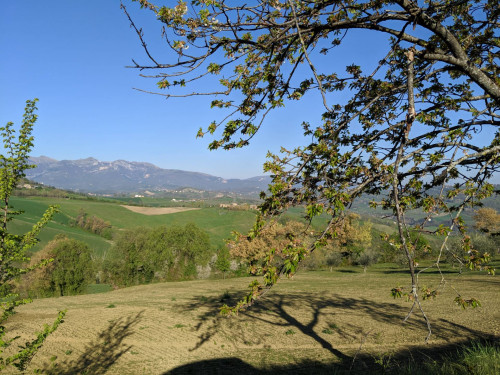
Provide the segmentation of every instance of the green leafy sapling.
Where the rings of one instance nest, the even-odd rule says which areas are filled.
[[[6,349],[18,338],[7,338],[7,333],[4,325],[9,316],[13,315],[16,307],[31,302],[29,299],[19,299],[17,294],[11,292],[10,284],[15,278],[32,270],[37,267],[41,267],[52,260],[48,259],[33,266],[22,266],[30,260],[27,253],[37,242],[37,236],[42,228],[49,222],[57,211],[57,206],[50,206],[36,224],[27,233],[20,235],[9,233],[8,224],[15,215],[19,215],[22,212],[13,210],[9,200],[14,190],[25,175],[26,170],[33,167],[29,162],[29,154],[32,149],[34,137],[32,136],[33,126],[37,119],[35,112],[38,99],[27,101],[22,123],[17,136],[12,122],[7,123],[4,127],[0,127],[0,133],[3,139],[5,153],[0,154],[0,298],[0,371],[11,365],[16,367],[23,372],[32,358],[50,333],[54,331],[63,320],[65,312],[61,311],[52,326],[46,325],[41,332],[36,334],[36,338],[21,345],[17,351],[4,354]]]

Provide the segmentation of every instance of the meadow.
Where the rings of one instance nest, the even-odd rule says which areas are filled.
[[[49,205],[59,205],[60,211],[42,232],[39,237],[41,241],[34,250],[38,250],[57,234],[65,234],[70,237],[87,242],[95,254],[102,256],[110,246],[110,242],[101,237],[70,226],[70,220],[75,218],[79,214],[80,210],[84,210],[90,216],[94,215],[104,220],[109,221],[116,230],[140,227],[153,227],[163,225],[169,226],[174,225],[183,226],[189,223],[194,223],[209,234],[212,245],[216,248],[223,245],[226,238],[230,237],[233,230],[245,232],[251,227],[255,220],[256,211],[242,211],[222,209],[218,207],[205,207],[195,210],[162,215],[146,215],[134,212],[117,203],[112,203],[104,201],[78,199],[34,197],[13,197],[10,202],[16,210],[21,210],[25,213],[16,217],[9,225],[9,230],[15,233],[23,233],[30,229]]]
[[[436,299],[423,301],[423,306],[432,323],[432,337],[425,344],[426,327],[418,310],[406,323],[402,322],[412,303],[390,297],[390,289],[396,286],[407,286],[409,278],[405,270],[394,265],[375,265],[365,273],[358,267],[344,267],[332,271],[301,271],[292,279],[282,281],[259,302],[238,316],[222,317],[218,313],[221,304],[234,302],[242,296],[251,278],[174,282],[137,286],[99,294],[41,299],[20,307],[8,322],[7,330],[21,335],[20,343],[43,325],[54,320],[59,310],[68,309],[65,321],[47,340],[28,368],[27,374],[37,369],[54,374],[229,374],[278,373],[317,374],[415,373],[496,374],[500,369],[500,307],[498,303],[500,277],[468,272],[459,275],[456,269],[443,269],[447,280]],[[473,296],[481,301],[481,308],[463,310],[452,302],[456,295],[452,287],[467,297]],[[430,287],[437,287],[441,276],[432,271],[421,274],[421,281]]]

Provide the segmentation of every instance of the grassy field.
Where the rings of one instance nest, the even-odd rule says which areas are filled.
[[[300,272],[292,280],[285,280],[272,290],[257,305],[235,317],[220,317],[217,312],[222,303],[235,301],[245,290],[251,278],[174,282],[139,286],[98,294],[37,300],[18,309],[18,313],[9,320],[7,330],[13,334],[21,334],[21,343],[45,323],[53,322],[58,310],[67,309],[66,321],[48,339],[31,364],[27,374],[36,369],[45,369],[57,374],[252,374],[300,373],[305,374],[427,373],[459,373],[494,374],[500,369],[499,341],[500,333],[499,277],[468,272],[459,276],[453,269],[444,270],[448,282],[435,300],[423,301],[423,307],[431,320],[433,333],[429,342],[425,344],[426,328],[417,310],[407,323],[401,323],[412,305],[408,302],[390,297],[390,289],[398,285],[408,286],[407,272],[397,267],[377,265],[364,274],[360,268],[343,268],[332,271]],[[456,295],[451,285],[466,297],[475,296],[483,305],[475,310],[463,310],[452,302]],[[460,345],[476,345],[480,351],[471,353],[475,362],[461,365]],[[440,279],[436,273],[431,272],[421,275],[421,283],[436,287]],[[485,350],[473,340],[490,340]],[[459,370],[452,372],[443,367],[443,356],[448,359],[444,363]]]
[[[109,241],[97,235],[69,226],[70,219],[77,215],[69,215],[67,211],[63,210],[60,213],[56,214],[54,218],[40,233],[38,237],[40,241],[32,250],[37,252],[58,234],[64,234],[70,237],[87,243],[94,253],[101,257],[111,245]],[[33,226],[40,218],[50,204],[57,204],[63,199],[45,198],[38,198],[34,199],[28,198],[11,198],[11,203],[15,209],[25,211],[22,215],[16,216],[8,225],[9,230],[13,233],[20,234],[25,233],[30,230]],[[81,201],[83,205],[86,201]]]
[[[237,211],[221,209],[217,207],[202,208],[195,211],[189,211],[163,215],[145,215],[133,212],[118,204],[97,201],[57,198],[33,197],[29,198],[12,198],[11,202],[15,209],[24,210],[25,214],[17,217],[10,225],[10,229],[15,233],[21,233],[29,229],[41,216],[47,207],[52,204],[58,205],[61,211],[41,234],[40,238],[42,242],[37,248],[38,249],[42,246],[56,234],[66,232],[69,236],[87,242],[97,254],[103,254],[109,247],[111,243],[100,237],[69,226],[69,221],[77,216],[82,209],[91,216],[94,215],[112,224],[115,229],[135,228],[140,226],[151,227],[163,225],[178,225],[183,226],[188,223],[194,223],[202,229],[208,232],[212,243],[214,247],[222,246],[233,230],[245,232],[253,225],[255,218],[255,211]]]

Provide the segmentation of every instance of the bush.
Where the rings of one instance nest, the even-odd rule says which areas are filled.
[[[88,246],[83,242],[68,238],[62,235],[58,235],[53,241],[49,242],[45,248],[38,252],[32,257],[30,265],[33,266],[40,263],[43,259],[52,259],[54,260],[42,268],[37,268],[32,272],[23,276],[17,289],[21,293],[33,297],[41,297],[71,295],[83,293],[92,277],[93,273],[93,268],[91,256],[91,252]]]
[[[387,240],[382,242],[380,252],[380,259],[384,262],[394,262],[400,264],[408,264],[408,259],[401,249],[401,241],[398,233],[394,233],[389,236]],[[432,255],[432,249],[427,239],[421,234],[415,231],[411,231],[409,238],[406,239],[408,245],[414,259],[424,259]]]
[[[125,231],[119,235],[114,246],[110,249],[108,257],[103,266],[106,280],[118,286],[124,286],[148,283],[154,281],[187,279],[196,277],[197,273],[196,266],[207,264],[213,254],[210,245],[208,234],[193,224],[188,224],[184,227],[160,227],[152,229],[146,228],[139,228]]]

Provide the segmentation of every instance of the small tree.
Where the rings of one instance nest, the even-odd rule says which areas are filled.
[[[229,251],[227,247],[223,247],[218,250],[217,255],[217,259],[215,263],[215,265],[216,269],[223,273],[223,277],[225,280],[225,275],[230,269],[231,262],[230,261],[230,256]]]
[[[366,273],[367,268],[371,265],[376,263],[378,258],[377,254],[371,249],[365,249],[359,256],[357,263],[361,265],[362,266],[365,273]]]
[[[31,302],[26,299],[18,299],[17,295],[9,292],[9,285],[17,277],[47,264],[49,260],[42,261],[34,266],[22,267],[29,259],[27,253],[37,242],[36,237],[40,231],[51,219],[57,210],[55,206],[50,206],[41,218],[30,231],[22,235],[16,235],[8,232],[8,223],[15,216],[22,212],[12,210],[9,200],[13,191],[17,186],[21,178],[25,177],[25,170],[32,167],[28,162],[28,157],[33,145],[32,129],[37,118],[35,113],[37,99],[26,103],[24,118],[16,141],[12,122],[7,123],[5,127],[0,127],[0,133],[3,138],[4,147],[7,151],[6,155],[0,154],[0,210],[1,214],[0,223],[0,289],[3,293],[0,297],[0,371],[8,366],[13,365],[21,371],[25,369],[31,359],[43,343],[49,333],[54,331],[62,321],[65,312],[60,312],[52,326],[45,325],[43,330],[37,334],[36,338],[28,342],[15,353],[4,357],[4,350],[9,347],[16,338],[6,338],[7,333],[4,324],[17,306]]]

